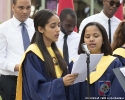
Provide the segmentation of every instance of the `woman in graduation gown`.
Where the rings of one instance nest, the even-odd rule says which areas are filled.
[[[112,69],[117,68],[121,66],[123,66],[122,65],[118,58],[111,56],[112,54],[112,50],[109,42],[108,39],[106,31],[102,25],[96,22],[89,22],[84,28],[82,32],[81,38],[80,40],[78,54],[80,54],[84,53],[84,52],[81,47],[82,42],[83,43],[87,43],[86,44],[91,54],[99,54],[104,53],[104,55],[93,71],[93,72],[90,73],[90,97],[89,99],[87,92],[88,94],[87,85],[87,80],[83,82],[82,82],[72,85],[72,89],[70,92],[71,96],[70,100],[84,100],[88,99],[90,100],[94,99],[97,100],[102,99],[111,100],[109,99],[113,100],[116,98],[114,97],[119,97],[124,98],[125,96],[125,94],[116,77]]]
[[[119,58],[119,59],[122,63],[124,67],[125,65],[125,20],[121,22],[120,23],[114,34],[114,36],[112,44],[113,55]]]
[[[34,26],[36,31],[31,42],[31,44],[26,51],[23,57],[20,68],[18,77],[17,86],[16,100],[68,100],[68,94],[66,94],[67,91],[66,86],[72,85],[74,81],[78,74],[67,74],[67,67],[66,63],[60,53],[55,44],[55,43],[58,39],[59,34],[60,30],[60,22],[59,18],[55,13],[50,10],[48,10],[44,9],[46,10],[42,10],[36,13],[34,17]]]

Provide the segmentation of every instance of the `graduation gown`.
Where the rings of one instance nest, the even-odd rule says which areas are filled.
[[[95,71],[93,71],[90,75],[90,98],[91,96],[90,100],[94,99],[96,100],[103,99],[101,98],[106,99],[106,94],[107,96],[107,100],[114,100],[113,97],[120,97],[125,98],[125,93],[122,88],[115,75],[113,71],[111,70],[114,68],[116,68],[122,66],[122,65],[118,58],[116,58],[112,56],[103,56],[101,60],[97,66]],[[87,79],[86,81],[75,84],[70,87],[70,100],[84,100],[88,99],[87,92]],[[106,89],[108,90],[107,94],[103,92],[101,92],[102,90],[101,82],[106,83],[107,87]]]
[[[46,74],[45,69],[45,63],[42,54],[41,54],[39,49],[36,44],[31,44],[28,49],[24,55],[19,72],[17,84],[17,87],[16,100],[67,100],[66,96],[65,87],[63,81],[62,77],[61,79],[62,71],[59,66],[55,66],[55,68],[56,74],[58,78],[53,80],[53,79]],[[55,56],[54,53],[50,47],[48,50],[50,54],[52,57]]]
[[[122,48],[117,48],[117,49],[113,51],[113,55],[117,57],[118,57],[124,67],[125,65],[125,47],[120,47]]]

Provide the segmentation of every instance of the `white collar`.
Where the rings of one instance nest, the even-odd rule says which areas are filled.
[[[12,20],[16,27],[18,27],[19,26],[21,22],[17,19],[16,20],[15,16],[13,16]],[[27,17],[27,19],[24,23],[27,25],[25,26],[29,26],[28,19]]]

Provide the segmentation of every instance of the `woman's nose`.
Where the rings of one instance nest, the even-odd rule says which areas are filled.
[[[94,37],[92,35],[90,38],[90,41],[94,41]]]
[[[56,31],[60,31],[60,27],[57,26]]]

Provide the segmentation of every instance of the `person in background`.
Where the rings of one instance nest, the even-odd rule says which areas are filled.
[[[60,14],[60,22],[61,20],[60,25],[60,29],[61,29],[58,41],[56,43],[58,48],[59,48],[63,51],[63,55],[65,60],[67,63],[68,65],[77,54],[78,56],[77,49],[78,51],[78,46],[80,38],[80,35],[74,31],[73,31],[77,23],[77,17],[75,11],[74,11],[70,8],[66,8],[62,10]]]
[[[125,98],[125,93],[122,88],[117,79],[112,69],[117,68],[122,66],[122,65],[118,58],[111,56],[112,54],[112,50],[109,42],[108,39],[107,33],[104,27],[100,24],[96,22],[89,22],[84,28],[82,32],[80,41],[79,45],[78,54],[86,53],[82,50],[81,45],[83,43],[85,43],[87,46],[91,54],[99,54],[104,53],[104,55],[99,62],[93,71],[93,72],[90,73],[90,85],[89,83],[90,89],[90,100],[91,100],[92,96],[93,97],[100,100],[100,99],[104,97],[104,98],[108,100],[113,99],[109,97],[118,97]],[[72,85],[70,93],[71,94],[70,98],[71,96],[70,100],[84,100],[88,98],[89,99],[88,95],[86,94],[88,93],[87,86],[87,80],[83,82],[82,82]]]
[[[90,22],[97,22],[104,26],[105,30],[106,28],[107,34],[109,38],[110,44],[113,40],[113,35],[115,31],[118,26],[118,25],[121,21],[117,18],[114,16],[114,15],[118,9],[120,5],[120,1],[122,0],[103,0],[103,4],[104,6],[103,10],[99,13],[86,18],[82,21],[79,27],[79,33],[81,36],[82,32],[82,31],[86,24]]]
[[[34,27],[33,20],[29,18],[28,18],[30,14],[31,10],[31,0],[13,0],[12,8],[13,14],[14,14],[12,18],[7,21],[0,24],[0,74],[1,72],[0,81],[0,88],[1,92],[2,100],[15,100],[16,93],[16,89],[17,77],[20,64],[19,65],[22,56],[24,52],[30,43],[30,41],[34,33]]]
[[[68,74],[67,64],[66,63],[57,47],[55,43],[58,39],[60,30],[60,20],[58,16],[53,12],[51,10],[43,9],[45,10],[41,10],[35,14],[34,19],[35,34],[34,35],[31,44],[27,50],[22,61],[21,66],[19,72],[17,84],[17,91],[16,100],[69,100],[67,95],[66,92],[68,88],[69,87],[65,88],[73,83],[78,74]]]
[[[112,44],[113,55],[119,58],[123,65],[124,67],[125,65],[125,20],[121,22],[115,32],[114,37]]]

